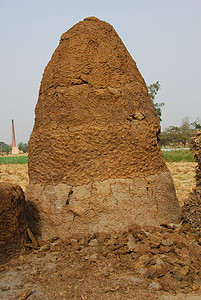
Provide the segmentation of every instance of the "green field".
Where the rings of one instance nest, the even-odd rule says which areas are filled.
[[[170,151],[163,151],[163,155],[165,159],[166,162],[194,162],[195,160],[191,151],[189,150],[172,150]]]
[[[27,164],[28,160],[28,156],[1,156],[0,159],[0,164]]]
[[[192,162],[196,161],[194,160],[192,152],[189,150],[173,150],[169,151],[163,151],[163,155],[165,159],[166,162]],[[0,157],[0,164],[27,164],[28,160],[28,156],[4,156]]]

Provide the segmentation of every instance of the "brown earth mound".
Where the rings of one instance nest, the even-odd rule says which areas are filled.
[[[25,199],[23,191],[20,186],[7,183],[0,183],[0,263],[4,263],[11,257],[17,253],[19,253],[25,242],[27,237],[26,232],[27,226],[26,222],[25,205]]]
[[[200,232],[201,234],[201,131],[200,131],[191,139],[192,151],[197,162],[196,173],[195,180],[196,178],[196,186],[192,193],[190,195],[190,199],[187,200],[184,207],[184,210],[186,214],[186,217],[188,221],[193,229]]]
[[[90,17],[77,24],[61,36],[60,42],[44,72],[35,113],[35,125],[29,141],[29,159],[28,164],[30,182],[26,191],[26,198],[35,205],[40,214],[41,232],[44,239],[57,235],[64,237],[72,233],[125,230],[132,223],[158,225],[164,222],[178,222],[180,218],[180,209],[177,201],[172,178],[163,158],[159,143],[160,135],[160,122],[154,107],[150,99],[145,82],[138,70],[136,64],[128,52],[123,43],[111,25],[96,18]]]

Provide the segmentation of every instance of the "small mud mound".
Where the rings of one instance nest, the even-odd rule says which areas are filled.
[[[196,173],[195,180],[196,178],[196,186],[192,193],[190,195],[190,199],[185,203],[184,210],[186,217],[186,218],[190,224],[191,227],[196,231],[200,232],[201,235],[201,131],[200,131],[193,137],[191,141],[192,147],[192,151],[197,162]]]
[[[23,246],[27,236],[26,231],[27,226],[26,224],[25,203],[25,199],[23,191],[20,186],[6,183],[0,183],[0,263],[4,263],[11,257],[20,251]]]

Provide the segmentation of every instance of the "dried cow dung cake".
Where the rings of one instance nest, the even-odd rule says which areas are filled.
[[[27,236],[26,232],[27,226],[26,220],[25,205],[25,200],[24,193],[20,186],[12,184],[2,182],[0,185],[0,263],[4,263],[15,254],[20,252],[26,240]]]
[[[131,224],[136,223],[141,225],[145,224],[158,225],[165,222],[180,222],[180,209],[176,196],[173,181],[165,162],[159,145],[160,135],[160,123],[155,109],[150,99],[146,85],[134,61],[121,40],[111,25],[94,17],[89,17],[78,23],[61,36],[60,42],[44,72],[40,88],[38,101],[35,110],[35,124],[29,142],[29,156],[28,165],[30,181],[26,191],[27,200],[33,203],[40,214],[41,230],[42,238],[47,239],[54,235],[65,237],[70,233],[110,231],[114,230],[118,231],[125,230]]]

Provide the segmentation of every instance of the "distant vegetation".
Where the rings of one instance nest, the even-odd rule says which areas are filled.
[[[160,142],[162,147],[189,147],[190,145],[190,141],[191,137],[195,135],[196,131],[201,130],[201,122],[200,118],[196,118],[198,119],[190,124],[189,119],[190,118],[186,117],[182,120],[182,123],[180,127],[175,126],[171,126],[167,128],[161,133],[161,137]],[[162,121],[162,107],[166,104],[163,102],[156,102],[156,98],[157,94],[161,87],[159,81],[156,81],[156,83],[153,83],[148,86],[147,85],[148,91],[148,93],[153,104],[159,117],[160,121]]]
[[[18,145],[18,149],[24,153],[27,153],[28,151],[28,144],[26,143],[20,142]]]
[[[9,145],[3,142],[0,142],[0,155],[9,155],[7,154],[11,153],[11,145]],[[18,148],[21,152],[22,153],[28,153],[28,144],[26,143],[21,142],[18,144]]]
[[[0,142],[0,154],[6,153],[7,155],[11,150],[11,145],[7,145],[6,143],[2,142]]]
[[[195,135],[197,131],[201,130],[201,121],[196,121],[192,123],[190,123],[188,118],[186,117],[185,117],[182,122],[181,127],[171,126],[167,128],[161,133],[161,137],[160,142],[162,147],[190,147],[190,143],[191,137]]]

